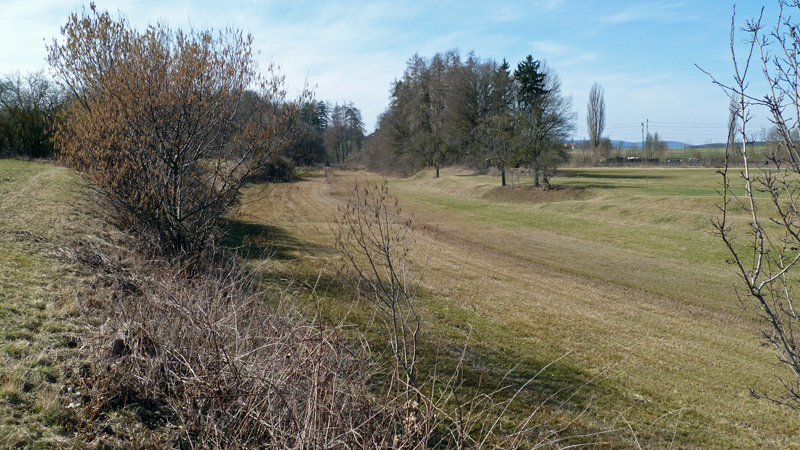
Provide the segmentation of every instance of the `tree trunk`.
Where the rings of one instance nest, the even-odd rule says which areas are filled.
[[[506,173],[504,167],[501,171],[501,186],[506,186]]]

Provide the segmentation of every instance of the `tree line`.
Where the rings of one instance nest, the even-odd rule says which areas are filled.
[[[39,90],[53,93],[53,113],[40,101],[31,107],[42,114],[40,136],[63,163],[80,171],[109,201],[121,222],[137,231],[157,250],[169,254],[190,254],[204,250],[222,235],[221,224],[225,211],[237,202],[242,188],[249,180],[293,173],[292,163],[302,164],[343,162],[360,150],[364,137],[362,114],[352,103],[332,104],[315,100],[307,90],[292,99],[287,96],[283,78],[272,65],[261,71],[255,62],[251,36],[234,29],[175,31],[161,22],[137,31],[123,18],[94,10],[72,15],[62,30],[62,38],[48,46],[48,60],[57,85],[33,75],[25,89],[16,89],[27,104],[40,97]],[[4,106],[3,113],[14,110]]]
[[[283,77],[271,66],[261,72],[254,58],[251,37],[231,28],[217,32],[172,30],[161,22],[138,31],[124,19],[93,9],[71,15],[59,39],[47,47],[52,80],[42,72],[10,74],[0,78],[0,156],[39,158],[53,157],[83,173],[108,199],[123,224],[139,231],[154,248],[173,255],[200,251],[222,234],[219,225],[225,211],[237,202],[242,186],[257,178],[293,178],[295,164],[343,163],[360,151],[365,138],[361,111],[350,102],[333,104],[315,100],[307,90],[294,99],[287,97]]]
[[[54,149],[52,137],[52,126],[65,98],[58,86],[47,78],[43,72],[34,72],[26,74],[16,72],[7,75],[0,79],[0,156],[25,156],[35,158],[44,158],[52,156]]]
[[[318,164],[342,164],[360,153],[365,141],[365,132],[363,119],[360,110],[351,102],[346,102],[342,104],[311,100],[300,105],[295,120],[295,127],[297,131],[296,141],[288,151],[286,156],[296,164],[306,166]]]
[[[547,187],[556,167],[568,159],[565,144],[575,127],[576,115],[572,110],[572,99],[562,95],[560,79],[553,69],[529,55],[512,69],[508,62],[482,58],[471,52],[464,57],[455,49],[426,58],[417,54],[410,58],[403,76],[392,84],[390,105],[380,118],[378,127],[365,154],[365,160],[370,168],[412,173],[424,167],[434,168],[438,177],[440,168],[447,164],[460,164],[483,170],[493,167],[499,169],[504,186],[507,168],[528,166],[534,174],[535,184]]]
[[[66,104],[75,99],[42,71],[24,73],[16,72],[4,75],[0,80],[0,156],[11,156],[35,158],[49,158],[55,155],[54,129],[57,120],[64,118]],[[362,113],[352,102],[334,103],[314,99],[302,101],[292,119],[291,125],[295,130],[295,139],[278,157],[297,166],[306,166],[324,164],[341,164],[360,153],[366,138]],[[252,112],[258,97],[257,93],[249,89],[242,93],[242,107],[238,115],[240,120]]]

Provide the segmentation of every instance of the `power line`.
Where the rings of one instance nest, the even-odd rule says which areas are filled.
[[[708,123],[686,122],[663,122],[651,121],[650,124],[654,124],[654,128],[666,128],[673,129],[677,128],[702,129],[727,129],[727,123]],[[634,123],[629,123],[607,124],[605,129],[640,129],[641,125],[641,122],[636,122]],[[772,126],[772,123],[758,124],[749,123],[749,128],[754,129],[768,128]]]
[[[728,125],[724,122],[709,123],[697,122],[653,121],[649,121],[648,125],[653,125],[654,132],[657,132],[670,140],[674,140],[694,143],[723,142],[727,139],[728,131]],[[639,122],[625,122],[606,124],[605,133],[613,140],[624,140],[636,142],[640,139],[639,135],[643,127],[644,121]],[[752,132],[757,133],[762,130],[770,129],[774,124],[768,123],[751,123],[747,125]]]

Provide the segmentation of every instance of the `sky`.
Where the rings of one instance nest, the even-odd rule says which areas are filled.
[[[607,0],[595,1],[539,0],[489,1],[458,0],[454,1],[396,0],[391,1],[233,0],[171,0],[95,0],[98,9],[124,15],[138,29],[161,20],[173,28],[237,28],[252,35],[261,68],[275,62],[286,77],[290,94],[299,92],[307,82],[319,100],[342,103],[351,102],[361,110],[368,133],[374,131],[379,115],[388,107],[391,83],[402,76],[408,60],[416,53],[426,58],[453,48],[485,59],[508,60],[513,67],[528,55],[545,62],[561,78],[563,95],[572,97],[578,119],[574,139],[586,138],[586,103],[593,82],[603,87],[606,107],[606,135],[613,140],[641,141],[643,122],[650,133],[658,132],[661,139],[696,145],[725,141],[729,99],[697,65],[727,84],[732,81],[730,34],[734,2],[718,0],[676,1]],[[79,12],[89,4],[67,0],[0,0],[0,74],[46,70],[46,44],[61,38],[60,31],[70,13]],[[747,1],[736,4],[736,28],[764,10],[765,22],[774,26],[778,0]],[[765,115],[755,117],[749,127],[756,130],[771,126]],[[737,51],[745,51],[742,32],[735,37]],[[763,85],[754,81],[753,89]]]

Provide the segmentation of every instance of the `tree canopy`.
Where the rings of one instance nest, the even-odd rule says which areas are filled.
[[[410,58],[403,76],[392,85],[390,106],[381,118],[375,139],[383,148],[371,148],[369,159],[373,162],[378,159],[394,161],[390,166],[405,172],[412,172],[426,166],[435,168],[437,177],[443,164],[459,163],[482,169],[495,167],[501,172],[504,185],[506,168],[524,165],[530,167],[535,175],[535,184],[542,180],[547,187],[555,167],[567,159],[563,144],[574,129],[575,119],[571,99],[561,96],[561,85],[557,74],[543,62],[528,56],[518,64],[512,74],[510,64],[504,60],[499,64],[495,60],[481,58],[470,52],[464,57],[455,49],[426,58],[416,54]]]
[[[52,131],[56,116],[64,101],[61,90],[41,72],[22,74],[18,72],[7,75],[0,80],[0,155],[21,155],[37,158],[49,157],[53,154]]]
[[[594,83],[590,89],[589,100],[587,104],[587,116],[586,121],[589,134],[589,141],[590,147],[595,158],[603,157],[608,151],[610,146],[604,144],[602,135],[605,128],[605,105],[603,89],[599,84]]]

